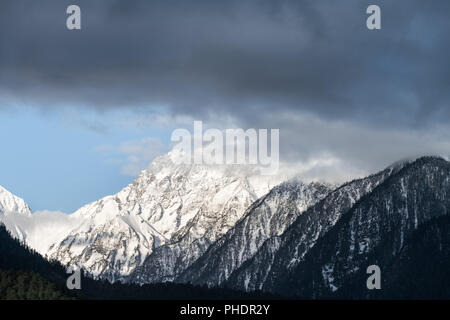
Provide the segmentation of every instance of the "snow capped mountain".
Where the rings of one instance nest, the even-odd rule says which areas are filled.
[[[290,226],[293,221],[309,207],[324,198],[333,188],[329,185],[315,182],[307,184],[297,179],[292,179],[272,189],[268,194],[257,201],[248,209],[245,215],[227,234],[212,245],[205,254],[180,276],[176,281],[198,284],[218,285],[225,281],[233,271],[240,267],[243,263],[253,256],[266,240],[272,237],[279,236]]]
[[[27,244],[42,255],[45,255],[50,245],[62,238],[69,231],[76,222],[72,216],[59,212],[41,211],[32,213],[27,203],[22,199],[12,194],[4,188],[0,186],[0,223],[3,223],[12,236]]]
[[[283,177],[265,177],[258,174],[257,167],[182,165],[175,163],[179,151],[175,149],[168,154],[157,158],[134,182],[115,195],[109,196],[87,205],[70,215],[54,212],[39,212],[32,214],[24,201],[0,187],[0,219],[13,235],[50,259],[56,259],[67,265],[79,265],[93,276],[107,279],[141,283],[171,281],[197,284],[220,285],[247,291],[256,289],[299,297],[351,297],[363,298],[375,296],[360,288],[366,277],[365,266],[377,263],[382,269],[386,297],[398,297],[405,292],[414,292],[414,286],[405,285],[401,279],[408,278],[420,279],[420,286],[431,292],[442,284],[438,280],[446,276],[450,259],[450,252],[444,250],[450,228],[449,204],[450,184],[450,163],[441,158],[427,157],[397,163],[380,172],[336,187],[317,182],[307,183],[294,179],[279,183]],[[423,278],[415,265],[425,266],[432,276]]]
[[[295,178],[273,186],[275,178],[263,178],[250,168],[190,165],[178,165],[173,162],[175,151],[156,159],[134,182],[115,195],[109,196],[87,205],[70,215],[54,212],[39,212],[32,214],[24,201],[0,187],[0,219],[12,234],[51,259],[57,259],[67,265],[79,265],[94,276],[108,279],[142,283],[168,281],[225,286],[248,291],[257,289],[300,298],[385,298],[432,297],[439,287],[438,296],[448,296],[448,267],[450,263],[449,239],[450,221],[450,163],[442,158],[429,157],[398,163],[370,176],[348,182],[336,188],[322,183],[305,183]],[[365,285],[367,277],[366,266],[376,264],[382,269],[383,290],[367,291]]]
[[[371,176],[346,183],[330,193],[321,201],[309,208],[295,220],[283,234],[279,236],[275,235],[266,241],[253,256],[230,276],[226,283],[230,287],[243,290],[265,290],[270,291],[278,282],[278,278],[296,266],[303,260],[305,254],[313,247],[317,240],[339,220],[341,216],[365,195],[369,193],[377,186],[402,168],[405,164],[397,164]]]
[[[348,210],[334,226],[322,237],[305,257],[302,262],[282,275],[278,273],[278,280],[273,290],[303,297],[328,297],[336,293],[339,297],[360,299],[369,297],[390,298],[403,298],[407,296],[434,296],[438,290],[449,293],[449,283],[443,279],[448,279],[448,268],[450,261],[448,246],[450,219],[450,163],[441,158],[423,157],[407,165],[400,171],[392,175]],[[382,290],[367,291],[365,284],[367,277],[366,268],[370,265],[377,265],[382,271]]]
[[[265,177],[259,175],[257,169],[239,166],[211,166],[176,164],[176,158],[180,156],[178,149],[174,149],[169,154],[156,158],[147,170],[143,171],[134,182],[115,195],[109,196],[87,205],[70,215],[72,227],[65,237],[51,245],[47,253],[49,258],[58,260],[67,265],[78,264],[94,276],[106,278],[112,281],[123,279],[151,255],[151,262],[160,266],[151,277],[152,282],[169,280],[181,269],[197,259],[206,250],[208,246],[229,230],[242,216],[247,208],[257,199],[268,192],[272,187],[280,182],[281,177]]]
[[[14,195],[0,185],[0,214],[8,212],[21,214],[22,215],[31,215],[31,211],[29,207],[24,200]]]
[[[20,220],[25,219],[31,216],[31,211],[28,205],[24,200],[14,195],[0,185],[0,223],[4,224],[12,234],[14,236],[20,240],[24,241],[26,237],[26,233],[21,226]]]

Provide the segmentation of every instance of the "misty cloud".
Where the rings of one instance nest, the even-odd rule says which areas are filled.
[[[120,165],[122,174],[134,177],[138,175],[142,170],[146,169],[153,159],[162,154],[168,151],[167,147],[158,139],[149,137],[144,139],[123,142],[119,146],[107,145],[97,146],[96,151],[102,155],[107,163],[115,163]]]

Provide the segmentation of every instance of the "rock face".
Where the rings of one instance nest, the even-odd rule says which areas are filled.
[[[283,234],[274,236],[265,241],[259,250],[239,268],[232,273],[226,283],[230,287],[243,290],[263,290],[272,291],[279,282],[279,278],[297,266],[299,262],[303,260],[305,255],[315,244],[318,239],[322,236],[339,220],[341,216],[364,196],[402,168],[403,164],[399,164],[363,179],[354,180],[341,186],[330,193],[322,200],[309,208],[295,220]]]
[[[158,282],[170,280],[204,253],[209,245],[226,233],[242,216],[247,208],[256,200],[265,194],[277,183],[261,176],[247,168],[175,164],[175,159],[180,156],[176,149],[168,154],[155,159],[147,170],[143,171],[134,182],[115,195],[107,197],[83,207],[71,215],[74,225],[70,232],[61,240],[51,246],[47,254],[49,258],[58,260],[67,265],[72,264],[80,265],[92,275],[113,281],[126,279],[139,266],[145,261],[152,271],[145,278],[145,282]]]
[[[181,275],[176,280],[180,282],[189,282],[195,284],[217,285],[226,281],[232,272],[238,268],[246,261],[254,255],[267,239],[281,235],[291,223],[309,207],[321,200],[331,191],[331,186],[320,183],[314,183],[306,184],[298,180],[294,179],[273,188],[268,194],[257,201],[248,209],[244,217],[220,239],[213,244],[203,256]]]
[[[448,278],[448,267],[450,263],[449,245],[450,181],[450,163],[442,159],[429,157],[419,159],[392,175],[370,193],[363,197],[325,234],[307,254],[302,261],[283,276],[278,273],[278,281],[272,287],[274,291],[296,296],[317,298],[334,296],[348,298],[367,298],[371,297],[390,298],[447,296],[450,291],[450,284],[441,282]],[[366,283],[367,276],[366,271],[369,265],[380,266],[384,290],[367,290]]]

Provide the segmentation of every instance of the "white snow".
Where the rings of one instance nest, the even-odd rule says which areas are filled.
[[[187,235],[190,242],[196,239],[205,238],[212,242],[222,235],[240,219],[248,206],[285,178],[281,176],[261,176],[257,167],[216,165],[212,166],[175,164],[173,160],[180,155],[178,150],[174,149],[169,154],[156,158],[149,167],[140,174],[136,180],[115,195],[108,196],[84,206],[72,214],[45,211],[32,214],[25,202],[0,187],[0,219],[14,235],[42,254],[59,260],[64,264],[75,264],[80,265],[96,276],[106,272],[112,272],[119,276],[128,275],[149,256],[154,248],[169,243],[173,237]]]

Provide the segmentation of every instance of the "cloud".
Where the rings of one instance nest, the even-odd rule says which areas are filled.
[[[280,128],[282,156],[288,162],[308,162],[326,155],[352,168],[351,172],[370,171],[398,158],[415,154],[447,152],[449,138],[445,131],[450,120],[450,62],[448,58],[450,27],[450,2],[445,0],[427,1],[415,0],[377,1],[382,13],[382,30],[370,31],[365,27],[366,9],[373,2],[353,0],[338,3],[332,0],[282,0],[278,1],[200,0],[194,2],[161,0],[149,1],[76,1],[82,11],[82,30],[72,32],[65,29],[65,9],[71,2],[4,0],[0,6],[0,108],[20,104],[36,106],[51,112],[67,104],[79,106],[79,111],[92,110],[103,112],[120,109],[130,110],[155,125],[189,119],[201,120],[213,127],[240,126],[246,128]],[[126,146],[119,153],[127,159],[122,172],[132,174],[154,155],[152,151]],[[95,123],[87,122],[83,124],[94,130],[104,130]]]
[[[26,235],[26,243],[35,249],[40,253],[45,255],[48,251],[48,248],[53,244],[62,241],[69,231],[75,229],[83,221],[78,217],[58,211],[52,211],[44,210],[35,212],[30,216],[21,215],[14,213],[8,213],[0,216],[0,219],[12,233],[22,239],[22,235]],[[16,228],[20,225],[20,229]]]
[[[401,127],[395,128],[381,128],[366,126],[346,121],[336,121],[324,120],[315,116],[286,114],[279,117],[278,124],[284,126],[280,133],[281,162],[295,166],[296,164],[313,163],[319,160],[332,160],[332,165],[313,166],[304,175],[338,182],[342,182],[351,177],[359,177],[380,170],[398,160],[432,154],[447,157],[450,153],[450,134],[447,127],[443,125],[437,126],[432,129],[421,130]]]
[[[123,142],[119,146],[107,145],[103,145],[97,146],[95,150],[104,156],[107,163],[120,165],[120,172],[124,175],[136,177],[142,170],[147,168],[154,158],[168,151],[166,146],[158,139],[150,138],[145,138],[143,139]]]
[[[450,7],[449,1],[435,1],[432,6],[422,1],[380,1],[383,22],[381,31],[368,31],[365,26],[365,1],[353,1],[337,4],[333,1],[199,1],[194,2],[170,1],[95,1],[79,1],[83,16],[83,30],[74,33],[64,28],[66,2],[38,2],[6,1],[2,9],[2,20],[0,64],[2,71],[0,82],[3,92],[32,104],[38,104],[45,108],[54,108],[69,102],[99,109],[133,108],[151,111],[158,104],[165,105],[171,113],[200,116],[204,119],[217,113],[230,114],[250,122],[255,115],[283,110],[294,112],[310,112],[328,119],[350,119],[374,123],[400,125],[450,120],[447,103],[449,97],[448,50],[449,21],[446,13]],[[21,19],[25,8],[28,19]]]

